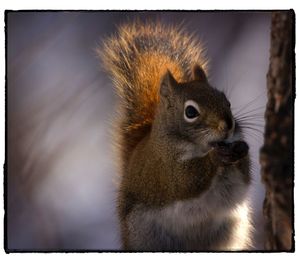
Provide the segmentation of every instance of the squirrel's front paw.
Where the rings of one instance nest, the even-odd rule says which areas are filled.
[[[219,142],[213,143],[212,145],[216,154],[217,158],[221,161],[226,164],[230,164],[236,162],[241,159],[245,157],[248,153],[249,147],[247,143],[243,141],[236,141],[231,143]]]

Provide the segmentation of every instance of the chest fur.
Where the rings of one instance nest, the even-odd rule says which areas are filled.
[[[251,224],[249,218],[249,206],[245,203],[223,214],[207,216],[205,218],[201,213],[197,214],[191,206],[191,204],[187,205],[176,205],[161,210],[145,211],[138,209],[132,212],[128,222],[130,246],[135,250],[152,251],[188,251],[233,250],[243,250],[251,248]]]
[[[141,205],[136,207],[127,218],[127,223],[130,245],[133,249],[150,250],[150,251],[197,250],[201,251],[210,250],[242,250],[251,248],[251,224],[249,214],[249,207],[246,199],[247,185],[241,180],[239,171],[232,171],[225,176],[218,176],[211,185],[210,189],[200,196],[192,199],[180,201],[176,201],[162,208],[151,209],[147,209]]]

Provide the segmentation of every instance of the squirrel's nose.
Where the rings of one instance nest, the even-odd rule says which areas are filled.
[[[225,119],[227,125],[228,131],[232,130],[233,126],[233,121],[231,117],[227,116]]]
[[[218,130],[221,131],[231,131],[233,127],[233,121],[231,117],[227,116],[222,120],[221,119],[218,125]]]

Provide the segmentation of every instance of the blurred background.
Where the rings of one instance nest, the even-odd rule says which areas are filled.
[[[118,225],[115,208],[116,194],[116,169],[111,148],[110,123],[117,100],[110,80],[102,70],[95,49],[104,38],[116,32],[117,25],[136,19],[145,20],[159,20],[167,24],[184,23],[187,31],[194,32],[196,36],[204,42],[210,62],[209,78],[213,86],[226,91],[235,113],[248,117],[252,127],[246,130],[246,138],[249,143],[252,162],[253,182],[249,194],[253,209],[255,249],[263,249],[263,230],[262,207],[264,196],[264,188],[260,181],[260,170],[258,162],[258,152],[263,141],[262,137],[264,123],[262,119],[266,102],[266,76],[269,58],[270,12],[8,12],[6,16],[7,112],[7,151],[6,155],[7,171],[7,245],[9,250],[120,250],[120,245]]]

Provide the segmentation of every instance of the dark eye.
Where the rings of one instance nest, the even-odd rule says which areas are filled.
[[[195,122],[200,114],[199,114],[200,109],[198,103],[193,100],[187,100],[184,105],[184,120],[189,123],[191,123]]]
[[[199,113],[196,108],[190,105],[186,107],[185,110],[185,114],[187,118],[192,119],[200,115],[199,114]]]

